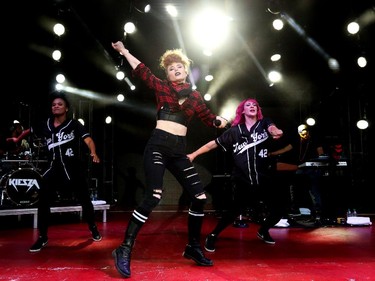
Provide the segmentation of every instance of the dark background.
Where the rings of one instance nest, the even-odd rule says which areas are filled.
[[[232,98],[239,101],[248,97],[258,98],[265,115],[269,116],[288,134],[296,133],[296,128],[309,114],[317,118],[317,124],[314,129],[324,138],[327,146],[337,142],[343,143],[350,160],[350,187],[353,191],[353,205],[364,210],[373,209],[373,192],[370,186],[370,168],[374,157],[373,144],[373,104],[370,100],[370,94],[374,93],[373,81],[375,77],[374,58],[374,5],[372,1],[296,1],[280,1],[280,6],[270,6],[274,2],[262,0],[212,1],[173,1],[181,14],[177,19],[188,55],[193,61],[193,67],[198,73],[207,64],[214,74],[224,81],[208,105],[216,112]],[[122,63],[119,55],[111,48],[111,41],[123,40],[131,53],[147,64],[160,78],[164,74],[158,67],[158,59],[165,50],[180,47],[171,20],[164,10],[165,1],[151,1],[152,11],[148,14],[140,13],[131,8],[132,1],[125,0],[27,1],[9,2],[2,18],[2,78],[1,127],[3,132],[7,130],[14,119],[20,120],[26,127],[49,113],[50,108],[47,97],[54,87],[54,77],[58,71],[64,72],[71,87],[86,91],[86,96],[71,95],[74,117],[84,117],[98,147],[98,152],[103,160],[101,166],[93,168],[95,176],[99,178],[99,185],[110,198],[114,196],[107,188],[117,190],[118,175],[129,165],[138,166],[146,141],[155,124],[155,106],[153,94],[136,80],[131,79],[138,89],[132,93],[126,84],[114,78],[116,67]],[[236,31],[244,41],[255,57],[256,61],[250,56],[247,49],[236,36],[232,35],[224,47],[220,49],[208,60],[188,35],[187,27],[192,17],[203,3],[215,3],[232,14]],[[340,71],[335,72],[330,69],[322,55],[311,47],[301,35],[287,24],[281,32],[274,31],[270,22],[279,15],[267,11],[269,7],[288,15],[328,54],[340,63]],[[256,63],[266,70],[270,68],[269,56],[274,50],[282,53],[282,62],[279,66],[285,81],[270,88]],[[194,149],[221,133],[194,120],[189,132],[189,151]],[[215,152],[196,161],[214,174],[225,173],[228,165],[219,152]],[[349,36],[346,31],[346,24],[367,11],[371,14],[370,21],[361,31],[359,35]],[[123,36],[123,24],[130,18],[135,19],[138,31],[136,35]],[[66,35],[58,39],[51,31],[56,20],[66,24]],[[354,124],[365,112],[371,126],[365,131],[359,131]],[[63,51],[63,59],[58,64],[50,58],[51,50],[58,47]],[[368,66],[360,70],[356,65],[356,57],[364,53],[368,59]],[[198,89],[203,95],[209,86],[200,76],[197,82]],[[115,101],[116,94],[122,92],[127,99],[121,104]],[[113,125],[104,125],[104,118],[109,114],[113,116]],[[130,78],[130,69],[126,63],[122,67]]]

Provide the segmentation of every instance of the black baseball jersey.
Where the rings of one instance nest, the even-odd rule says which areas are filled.
[[[59,127],[54,127],[53,122],[53,118],[48,118],[46,122],[42,123],[41,128],[32,129],[36,135],[44,138],[48,152],[48,158],[51,162],[51,166],[57,164],[62,164],[65,168],[66,173],[69,179],[69,173],[80,167],[76,167],[81,163],[80,151],[81,147],[81,141],[90,136],[90,135],[82,124],[78,120],[72,119],[67,119]]]
[[[248,181],[253,185],[259,185],[260,177],[267,176],[271,168],[272,161],[268,155],[270,142],[272,139],[267,129],[273,122],[268,118],[263,118],[255,123],[249,132],[245,124],[240,124],[236,126],[232,127],[227,130],[214,141],[225,151],[230,151],[234,160],[233,177],[240,177]]]

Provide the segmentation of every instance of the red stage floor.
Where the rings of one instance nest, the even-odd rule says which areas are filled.
[[[131,280],[211,281],[229,280],[234,281],[247,280],[330,281],[335,280],[350,281],[375,280],[375,232],[373,226],[341,226],[313,228],[290,227],[286,228],[273,228],[270,233],[276,241],[276,245],[267,245],[256,237],[257,225],[252,223],[246,228],[230,227],[224,231],[217,243],[216,253],[206,253],[214,262],[214,267],[199,267],[193,262],[182,257],[187,235],[186,230],[187,212],[155,211],[140,232],[133,252]],[[107,224],[100,222],[101,216],[98,212],[98,226],[103,236],[102,242],[93,242],[85,223],[80,222],[76,214],[56,214],[54,222],[50,229],[48,245],[38,253],[30,253],[28,249],[37,237],[37,230],[32,228],[32,218],[25,216],[19,221],[14,217],[1,217],[0,238],[0,280],[40,280],[119,280],[123,279],[115,269],[111,253],[123,239],[124,231],[130,212],[119,212],[109,211]],[[218,219],[211,213],[206,213],[203,229],[204,237],[212,228]]]

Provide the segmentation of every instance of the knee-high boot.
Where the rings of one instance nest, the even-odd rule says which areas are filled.
[[[113,258],[114,256],[115,262],[115,266],[119,273],[128,278],[131,274],[130,266],[132,249],[134,245],[136,237],[139,231],[143,224],[136,221],[132,218],[129,222],[127,229],[125,233],[125,237],[123,243],[116,249],[112,253]]]
[[[189,244],[187,245],[183,254],[185,258],[194,260],[198,265],[205,266],[213,266],[213,261],[205,257],[203,252],[200,246],[200,240],[201,230],[203,218],[203,211],[202,213],[189,210],[188,222],[188,226]]]

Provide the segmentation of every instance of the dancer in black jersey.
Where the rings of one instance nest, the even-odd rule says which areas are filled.
[[[82,214],[90,229],[93,241],[100,241],[102,238],[96,226],[94,209],[90,197],[87,180],[82,176],[85,172],[80,157],[80,145],[82,140],[86,144],[94,163],[99,163],[100,160],[96,153],[96,147],[94,141],[83,125],[78,120],[67,118],[70,104],[65,94],[61,92],[56,92],[51,95],[51,110],[52,116],[39,126],[35,126],[26,130],[17,138],[10,139],[17,143],[22,139],[31,133],[45,140],[46,145],[48,149],[48,166],[46,170],[43,174],[43,183],[40,187],[38,206],[38,226],[39,236],[37,240],[29,249],[30,252],[37,252],[47,245],[48,241],[48,230],[51,204],[56,201],[56,195],[58,191],[63,192],[68,190],[73,192],[82,206]]]
[[[271,159],[268,154],[270,141],[280,138],[284,132],[275,126],[271,119],[267,118],[263,118],[262,112],[258,102],[254,99],[249,98],[241,102],[237,108],[236,112],[236,116],[230,128],[221,134],[220,136],[204,145],[187,156],[192,161],[199,155],[203,154],[220,146],[225,151],[230,151],[233,158],[234,165],[231,177],[233,193],[233,198],[228,202],[229,206],[222,216],[215,228],[206,238],[205,249],[210,252],[215,252],[215,243],[219,234],[236,219],[249,204],[253,204],[261,200],[265,205],[268,211],[266,218],[262,222],[257,234],[258,237],[268,244],[276,244],[269,233],[269,229],[275,225],[282,217],[283,213],[281,207],[273,191],[275,184],[271,184],[272,177],[274,170]]]

